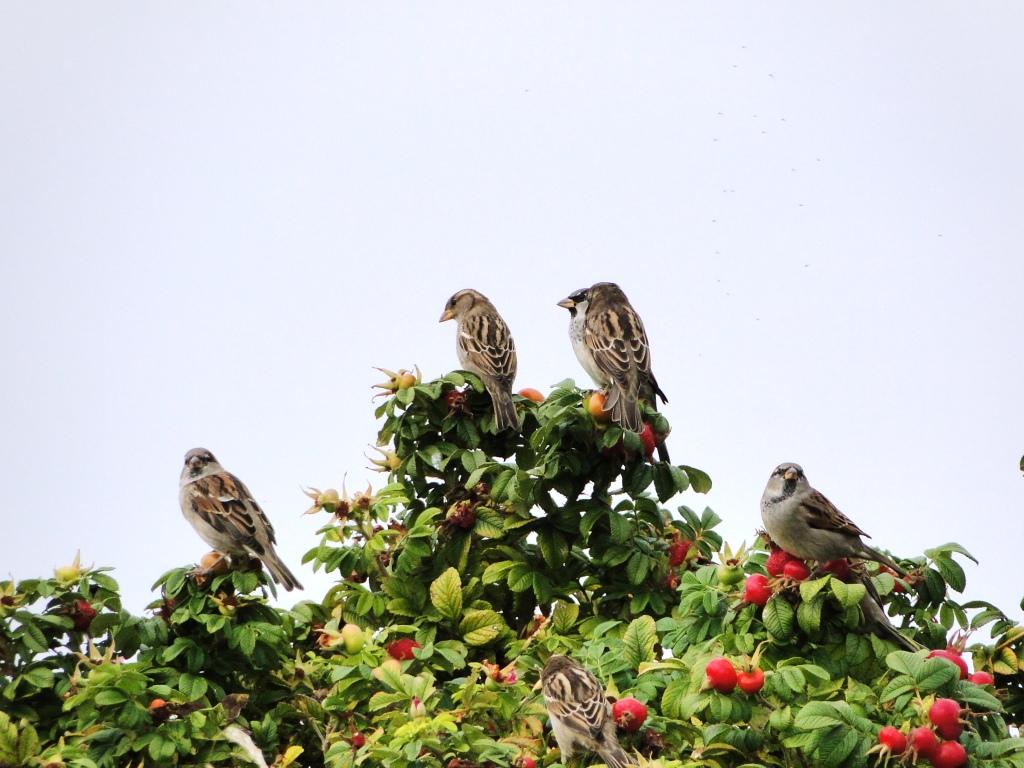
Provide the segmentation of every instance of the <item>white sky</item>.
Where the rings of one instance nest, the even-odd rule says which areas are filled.
[[[732,543],[754,536],[763,484],[777,462],[800,461],[814,484],[884,546],[908,555],[949,540],[959,540],[983,561],[968,570],[968,596],[989,599],[1019,618],[1024,511],[1021,324],[1024,281],[1024,60],[1019,52],[1024,6],[1014,2],[529,4],[127,3],[0,5],[0,478],[6,486],[0,572],[21,579],[46,574],[81,548],[84,561],[113,565],[130,609],[141,610],[158,575],[206,551],[177,508],[177,479],[184,451],[203,444],[248,484],[277,527],[281,553],[317,600],[329,583],[298,564],[323,518],[303,517],[302,485],[359,487],[369,473],[362,455],[374,438],[371,366],[420,366],[431,378],[456,366],[453,326],[435,322],[448,295],[470,285],[489,295],[510,323],[519,349],[519,386],[547,387],[567,376],[586,381],[566,339],[567,314],[554,302],[597,279],[619,281],[646,322],[658,378],[669,397],[672,458],[708,470],[717,486],[707,499],[689,494],[679,502],[716,508]]]

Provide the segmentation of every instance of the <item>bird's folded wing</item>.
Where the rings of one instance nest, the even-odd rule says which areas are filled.
[[[636,313],[629,306],[621,307],[615,306],[596,312],[592,310],[587,313],[584,329],[584,339],[598,368],[610,378],[620,382],[628,377],[631,370],[646,372],[650,370],[650,363],[647,337]]]
[[[188,486],[190,501],[195,509],[203,513],[210,525],[238,541],[250,543],[257,539],[259,530],[264,530],[271,544],[275,541],[274,532],[269,520],[241,481],[231,473],[218,473],[195,481]]]
[[[823,530],[838,531],[852,535],[870,537],[832,504],[825,496],[816,490],[800,503],[799,512],[809,527]]]
[[[517,366],[517,360],[514,342],[506,324],[498,317],[482,315],[466,320],[469,327],[458,334],[458,342],[469,358],[483,373],[500,379],[514,379]]]

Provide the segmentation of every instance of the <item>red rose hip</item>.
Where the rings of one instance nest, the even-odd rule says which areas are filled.
[[[734,666],[729,659],[722,657],[717,657],[708,662],[706,669],[706,675],[709,685],[716,690],[722,693],[731,693],[737,685],[737,673]]]
[[[632,697],[626,697],[616,701],[612,707],[612,715],[618,727],[629,733],[635,732],[643,725],[648,713],[647,707],[636,699]]]
[[[879,743],[883,745],[889,753],[896,755],[901,754],[906,751],[907,745],[907,736],[893,726],[886,726],[881,729],[878,738]]]
[[[746,694],[751,695],[758,693],[763,688],[765,676],[763,670],[756,668],[750,672],[745,671],[738,673],[737,678],[738,687]]]

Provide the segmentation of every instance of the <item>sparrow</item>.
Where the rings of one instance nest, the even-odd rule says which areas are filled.
[[[204,541],[218,551],[230,555],[244,555],[258,558],[266,565],[275,582],[281,584],[287,591],[303,587],[279,558],[274,548],[276,540],[273,528],[265,514],[245,486],[237,477],[223,469],[211,452],[203,448],[195,448],[186,453],[179,485],[179,500],[183,514]]]
[[[542,690],[552,729],[564,762],[578,752],[585,751],[597,753],[609,768],[620,768],[637,765],[636,761],[627,754],[618,743],[611,705],[605,695],[603,686],[592,673],[568,657],[556,654],[550,657],[541,673]]]
[[[794,463],[784,463],[776,467],[769,479],[761,500],[761,515],[767,533],[774,543],[796,557],[822,562],[851,556],[884,564],[902,576],[907,576],[906,572],[890,558],[865,544],[861,537],[869,536],[841,512],[823,495],[809,484],[802,468]]]
[[[514,341],[507,325],[493,305],[483,294],[471,289],[457,291],[446,303],[440,322],[456,319],[457,323],[457,354],[462,368],[480,377],[491,397],[495,413],[496,430],[518,429],[519,423],[512,397],[512,387],[517,368],[517,359]]]
[[[667,398],[652,373],[649,343],[642,321],[619,286],[608,282],[599,282],[588,288],[574,292],[557,304],[570,312],[569,334],[573,349],[580,363],[596,384],[607,391],[607,405],[616,424],[638,433],[643,427],[638,399],[644,398],[656,407],[655,394],[666,404]],[[659,443],[659,459],[668,461],[667,451]]]

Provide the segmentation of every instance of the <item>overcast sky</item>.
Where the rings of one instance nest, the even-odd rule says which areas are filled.
[[[708,470],[716,486],[707,498],[685,493],[678,502],[716,509],[733,544],[754,537],[763,485],[778,462],[800,461],[812,482],[881,545],[905,556],[956,539],[982,560],[968,569],[968,592],[1019,617],[1024,511],[1021,320],[1024,283],[1024,60],[1019,52],[1024,6],[1014,2],[386,4],[292,3],[9,3],[0,6],[0,476],[6,488],[0,571],[17,579],[46,575],[81,549],[84,562],[115,566],[129,609],[142,610],[158,575],[207,551],[180,514],[176,484],[184,451],[202,444],[245,481],[277,527],[281,554],[308,588],[300,596],[319,600],[330,581],[298,564],[323,520],[304,516],[303,485],[358,487],[370,477],[363,454],[375,438],[372,366],[419,366],[431,378],[457,366],[453,326],[436,324],[446,298],[457,289],[474,286],[493,299],[514,333],[520,356],[517,388],[586,379],[570,349],[560,298],[599,279],[619,282],[647,324],[657,379],[668,394],[672,458]]]

